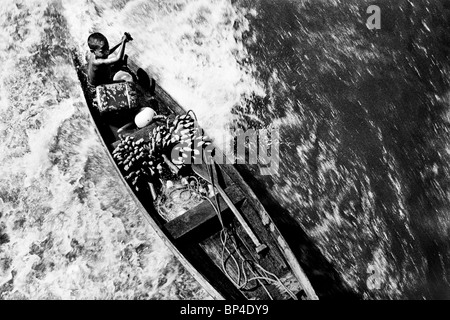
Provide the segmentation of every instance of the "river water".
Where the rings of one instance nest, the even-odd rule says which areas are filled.
[[[210,299],[206,292],[192,279],[144,221],[122,187],[115,181],[93,128],[67,49],[87,50],[86,39],[91,32],[103,32],[114,46],[126,30],[135,38],[127,47],[127,54],[158,81],[184,107],[195,111],[201,124],[216,141],[227,140],[233,128],[263,128],[276,124],[280,130],[280,165],[276,175],[261,175],[258,166],[246,166],[258,184],[294,223],[311,245],[303,247],[303,262],[321,296],[331,296],[330,277],[344,289],[366,299],[450,298],[449,267],[449,122],[448,42],[450,9],[449,1],[378,1],[382,19],[381,30],[369,30],[366,26],[368,0],[316,1],[225,0],[31,1],[8,0],[1,3],[0,22],[3,31],[0,36],[0,137],[0,294],[2,299]],[[317,254],[328,264],[327,272],[317,265]]]

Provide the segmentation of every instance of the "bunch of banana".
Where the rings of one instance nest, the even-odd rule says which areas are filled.
[[[210,139],[202,134],[202,129],[198,127],[195,121],[188,113],[184,115],[177,115],[171,124],[167,121],[167,125],[170,135],[170,143],[167,151],[171,153],[174,150],[179,152],[179,158],[171,160],[176,164],[193,163],[188,161],[190,157],[194,162],[196,157],[201,156],[201,149],[211,143]]]
[[[167,127],[163,125],[159,126],[154,128],[152,132],[149,133],[149,143],[151,147],[151,149],[155,151],[154,152],[158,154],[162,154],[169,145],[170,143],[170,133]]]
[[[126,173],[125,179],[130,182],[138,191],[138,182],[149,181],[158,177],[157,168],[158,164],[152,150],[146,142],[142,138],[135,142],[133,137],[129,136],[125,138],[121,137],[121,141],[112,153],[113,157],[117,163]]]
[[[126,174],[125,178],[138,190],[138,182],[148,182],[162,177],[164,171],[169,167],[176,168],[173,164],[180,165],[187,163],[195,163],[196,158],[201,157],[201,150],[210,145],[211,141],[208,137],[202,134],[202,130],[197,126],[195,120],[188,114],[183,115],[177,115],[172,121],[168,119],[165,124],[157,126],[149,134],[149,139],[146,143],[143,138],[135,142],[133,136],[120,136],[121,140],[113,152],[113,156],[118,165],[124,170]],[[168,160],[167,155],[172,155],[172,150],[178,151],[178,158]]]

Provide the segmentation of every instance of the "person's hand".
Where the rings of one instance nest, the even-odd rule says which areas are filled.
[[[124,35],[125,39],[126,37],[125,41],[128,42],[133,40],[133,39],[129,33],[127,32],[125,32]]]

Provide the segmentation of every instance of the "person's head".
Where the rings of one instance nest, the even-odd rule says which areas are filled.
[[[107,58],[109,54],[109,44],[106,38],[103,34],[99,33],[92,33],[88,38],[88,45],[90,49],[90,51],[94,53],[96,57],[101,58]]]

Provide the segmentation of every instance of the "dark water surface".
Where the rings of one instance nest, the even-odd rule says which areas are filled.
[[[269,125],[275,120],[281,124],[281,162],[278,176],[259,176],[255,167],[251,169],[268,191],[298,223],[339,276],[334,280],[362,298],[450,298],[449,195],[449,123],[447,115],[449,103],[450,1],[378,1],[381,11],[381,30],[369,30],[366,26],[367,8],[373,1],[256,1],[238,0],[234,5],[256,10],[257,16],[249,16],[250,30],[243,39],[250,56],[247,62],[256,68],[255,76],[267,87],[267,98],[255,98],[248,102],[247,110],[236,108],[235,113],[242,116],[239,126],[249,128]],[[311,265],[310,273],[319,289],[327,277],[313,272],[318,266]],[[252,121],[243,116],[249,110],[254,110],[261,122]],[[331,294],[325,286],[320,293],[324,296]]]
[[[229,2],[224,0],[122,1],[25,1],[7,0],[0,10],[0,60],[3,70],[0,76],[0,219],[0,299],[205,299],[209,298],[144,221],[122,186],[118,185],[94,131],[66,47],[84,47],[88,33],[99,30],[117,42],[123,31],[130,31],[136,39],[129,46],[131,57],[159,79],[161,83],[185,108],[193,108],[210,128],[219,130],[230,120],[230,109],[234,104],[235,126],[252,129],[276,124],[281,130],[281,159],[278,175],[262,176],[257,167],[250,167],[249,181],[277,218],[285,222],[284,229],[321,298],[412,299],[450,299],[449,199],[449,106],[450,0],[379,1],[355,0],[236,0]],[[368,30],[366,8],[374,3],[381,7],[381,30]],[[260,96],[259,87],[267,92]]]

